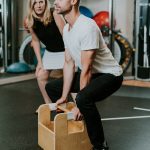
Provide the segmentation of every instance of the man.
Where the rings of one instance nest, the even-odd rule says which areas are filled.
[[[90,141],[93,146],[93,150],[104,150],[108,149],[105,143],[104,133],[100,116],[95,104],[95,103],[104,99],[109,96],[113,93],[120,88],[123,79],[122,72],[121,68],[113,57],[110,51],[107,47],[105,43],[100,30],[96,24],[93,20],[84,16],[80,14],[79,9],[79,0],[54,0],[55,8],[58,14],[62,14],[66,20],[68,24],[65,25],[63,32],[63,36],[65,47],[65,56],[64,71],[64,75],[63,79],[54,80],[46,85],[46,90],[48,94],[52,101],[58,104],[66,102],[69,92],[77,92],[76,101],[77,107],[72,110],[74,114],[76,120],[80,120],[83,114],[86,125]],[[75,65],[79,68],[77,73],[75,71]]]

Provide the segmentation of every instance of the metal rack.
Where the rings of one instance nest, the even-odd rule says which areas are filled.
[[[17,49],[17,10],[17,0],[0,0],[0,57],[1,63],[0,67],[2,67],[3,68],[1,72],[5,72],[8,65],[16,61],[17,57],[17,53],[16,55]]]
[[[2,59],[3,61],[3,38],[2,27],[3,13],[3,2],[4,1],[0,0],[0,67],[2,67],[3,63]]]
[[[135,59],[135,78],[138,80],[146,81],[150,81],[150,44],[148,44],[150,39],[150,32],[149,19],[148,19],[150,15],[150,0],[136,0],[135,3],[136,7],[135,16],[135,44],[136,48]]]

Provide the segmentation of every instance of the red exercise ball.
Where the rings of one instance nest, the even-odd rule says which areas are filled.
[[[97,24],[101,29],[102,26],[106,26],[109,27],[109,12],[107,11],[101,11],[97,13],[93,18]]]
[[[102,28],[103,26],[107,27],[106,26],[109,28],[110,28],[109,19],[109,12],[107,11],[101,11],[97,13],[93,18],[99,27]],[[116,21],[114,18],[113,24],[114,28],[116,25]]]

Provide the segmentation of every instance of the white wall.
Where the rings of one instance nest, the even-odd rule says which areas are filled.
[[[116,29],[121,29],[122,33],[128,38],[130,42],[132,42],[133,36],[133,25],[134,9],[134,0],[113,0],[114,2],[114,17],[116,20]],[[81,0],[81,5],[83,5],[87,7],[95,14],[100,11],[107,10],[105,11],[109,11],[109,0]]]

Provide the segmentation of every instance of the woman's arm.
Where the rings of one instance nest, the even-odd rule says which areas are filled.
[[[30,29],[30,31],[32,38],[32,46],[34,50],[35,54],[39,64],[42,64],[42,60],[40,52],[40,42],[38,38],[34,32],[33,29]]]
[[[54,19],[59,30],[62,35],[63,33],[63,29],[66,23],[62,15],[56,14],[58,13],[54,10],[53,14],[54,18]]]
[[[37,76],[38,73],[40,69],[43,69],[42,56],[41,58],[40,47],[40,42],[38,38],[34,32],[33,29],[29,29],[30,32],[32,37],[32,43],[31,43],[35,53],[38,63],[36,69],[35,75]]]

